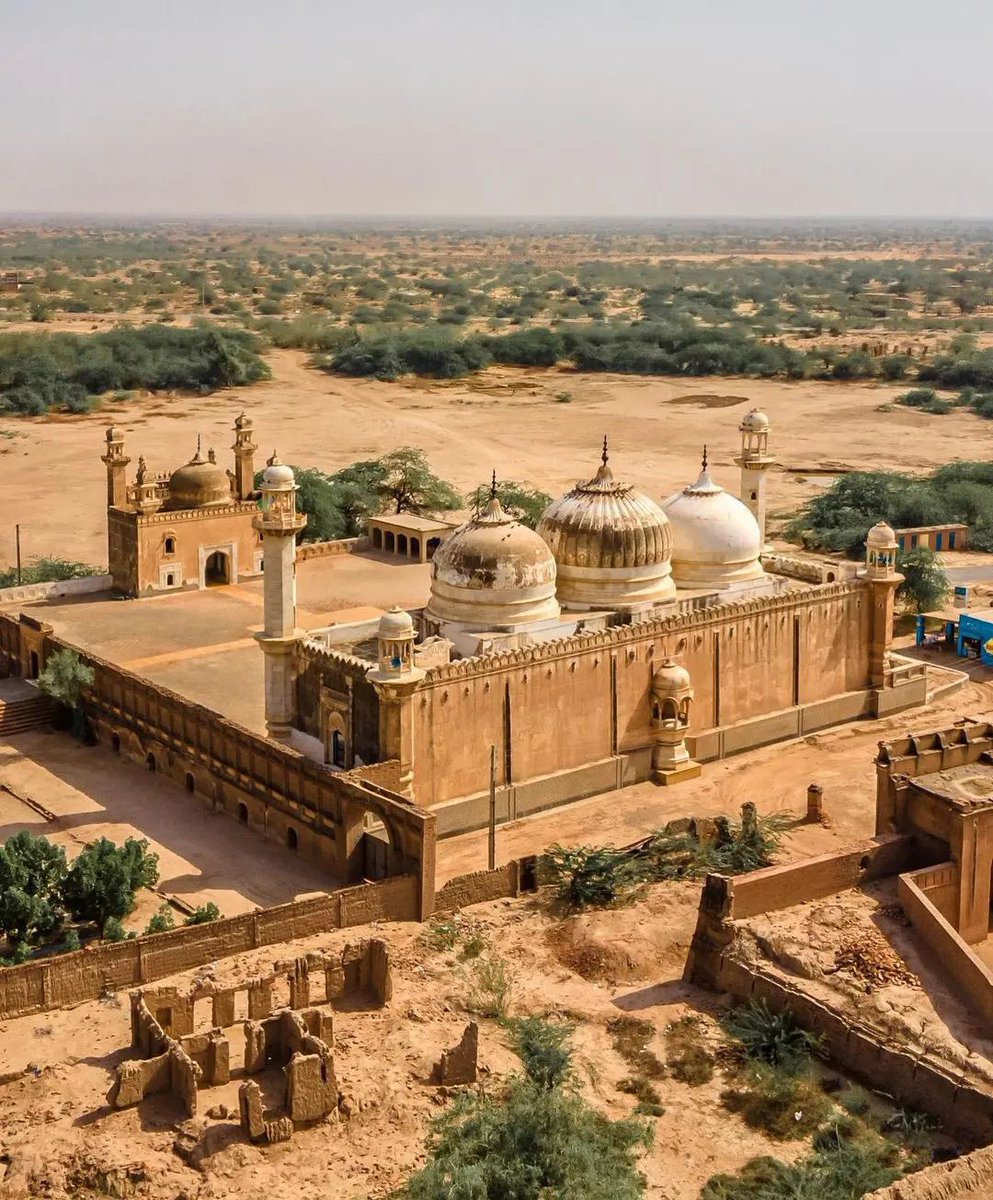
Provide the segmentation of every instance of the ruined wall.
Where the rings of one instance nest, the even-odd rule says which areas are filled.
[[[690,727],[693,735],[774,713],[787,712],[783,730],[764,739],[796,735],[789,709],[820,704],[850,692],[861,694],[855,708],[826,713],[825,721],[849,719],[865,710],[869,673],[871,603],[865,584],[854,582],[727,604],[604,631],[585,633],[525,650],[466,660],[432,669],[413,698],[415,779],[418,793],[430,806],[483,791],[488,783],[488,757],[480,748],[498,746],[498,781],[502,786],[583,767],[616,754],[636,754],[651,743],[649,693],[653,669],[667,654],[678,658],[690,671],[696,694]]]
[[[775,1012],[789,1011],[802,1027],[824,1038],[827,1058],[868,1085],[894,1097],[899,1104],[929,1112],[939,1120],[948,1132],[965,1139],[968,1144],[993,1141],[993,1094],[978,1089],[951,1068],[916,1052],[906,1052],[885,1044],[878,1032],[848,1021],[798,989],[761,968],[736,961],[731,955],[722,955],[717,974],[718,986],[739,1001],[762,1000]]]
[[[0,970],[0,1019],[53,1009],[98,998],[106,992],[116,992],[251,949],[379,920],[417,920],[418,881],[411,876],[366,884],[327,895],[196,926],[188,926],[119,943],[100,945]]]
[[[927,885],[929,878],[942,877],[951,869],[958,877],[953,864],[944,864],[941,872],[925,872],[901,875],[898,882],[898,899],[918,938],[949,979],[954,982],[956,994],[982,1017],[988,1031],[993,1029],[993,971],[971,952],[967,944],[936,906],[920,884]]]
[[[727,919],[737,920],[790,907],[835,894],[873,879],[886,877],[933,859],[934,850],[908,835],[888,835],[867,841],[841,851],[782,866],[773,866],[721,881],[728,894]]]
[[[868,1194],[863,1200],[987,1200],[993,1193],[993,1147],[987,1146],[949,1162],[933,1164],[891,1185]]]

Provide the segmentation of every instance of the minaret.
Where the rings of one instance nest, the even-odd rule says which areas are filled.
[[[306,516],[297,512],[295,500],[297,489],[292,469],[281,463],[274,452],[263,475],[261,512],[253,519],[253,526],[263,535],[263,557],[264,627],[262,632],[255,635],[265,656],[265,711],[268,736],[280,740],[288,740],[296,715],[293,664],[293,651],[297,636],[295,626],[295,558],[296,536],[306,523]]]
[[[131,460],[124,453],[124,442],[123,431],[111,425],[106,432],[106,451],[101,460],[106,464],[107,484],[107,508],[127,508],[127,492],[126,469]]]
[[[739,427],[742,436],[740,456],[735,459],[741,470],[740,479],[740,498],[753,514],[759,526],[763,548],[766,544],[766,472],[776,461],[768,452],[769,419],[764,412],[756,408],[751,410],[743,419]]]
[[[866,539],[866,566],[859,575],[871,585],[872,604],[870,664],[870,685],[875,688],[884,688],[893,636],[895,593],[904,577],[896,570],[897,541],[893,529],[883,520],[871,528]]]
[[[236,419],[234,424],[235,440],[232,447],[235,459],[234,486],[235,499],[243,501],[249,499],[254,489],[254,453],[258,448],[253,442],[253,422],[243,411]]]
[[[415,630],[409,613],[395,606],[382,616],[379,624],[377,665],[366,674],[375,689],[379,700],[379,750],[382,761],[396,760],[399,764],[399,792],[413,800],[414,751],[413,742],[413,694],[426,673],[414,663]]]

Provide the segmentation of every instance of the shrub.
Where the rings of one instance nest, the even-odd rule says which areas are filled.
[[[208,903],[195,909],[194,912],[187,917],[184,924],[189,926],[212,922],[221,918],[221,913],[217,905],[212,902]]]
[[[112,916],[107,918],[103,925],[102,934],[103,939],[110,942],[117,942],[129,939],[134,935],[127,932],[118,918]]]
[[[507,1024],[515,1050],[521,1058],[527,1076],[536,1086],[548,1090],[559,1086],[567,1080],[571,1072],[571,1051],[568,1044],[573,1030],[567,1025],[551,1023],[537,1015],[509,1020]]]
[[[586,846],[570,849],[555,844],[540,857],[541,876],[553,884],[559,900],[571,911],[591,907],[607,907],[632,901],[641,882],[641,872],[636,862],[626,853],[609,846],[599,848]]]
[[[102,928],[109,918],[120,919],[132,910],[137,890],[154,884],[158,877],[158,857],[153,853],[148,853],[148,841],[129,838],[120,848],[105,838],[100,838],[83,850],[73,863],[61,885],[60,892],[63,903],[77,920],[92,921]]]
[[[146,935],[164,932],[174,928],[175,924],[171,908],[168,903],[164,903],[150,919],[144,931]]]
[[[725,1032],[740,1045],[745,1056],[752,1061],[770,1066],[788,1075],[798,1075],[809,1067],[812,1055],[820,1051],[821,1043],[819,1038],[800,1028],[790,1012],[774,1013],[763,1000],[754,1000],[729,1012],[721,1021]]]
[[[749,1126],[762,1130],[778,1140],[796,1140],[810,1136],[828,1115],[831,1107],[830,1101],[809,1077],[798,1074],[794,1066],[787,1070],[762,1061],[749,1065],[735,1084],[722,1093],[721,1100],[730,1111],[740,1114]]]
[[[506,1017],[511,991],[511,979],[505,964],[501,959],[493,957],[474,959],[465,1001],[465,1006],[468,1011],[484,1017],[500,1019]]]
[[[699,1017],[687,1015],[670,1024],[666,1030],[667,1052],[667,1066],[674,1078],[691,1086],[699,1086],[710,1081],[714,1076],[715,1059],[703,1040],[702,1023]]]
[[[63,945],[64,950],[67,952],[78,951],[81,947],[81,943],[78,931],[74,928],[70,928],[66,933]]]

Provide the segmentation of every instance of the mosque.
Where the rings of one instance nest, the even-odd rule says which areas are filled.
[[[739,495],[714,480],[705,451],[698,479],[658,500],[615,477],[605,439],[596,473],[550,504],[533,531],[503,510],[495,476],[488,503],[433,548],[429,593],[421,609],[388,611],[381,618],[301,632],[295,620],[296,537],[306,520],[296,509],[294,473],[274,455],[263,474],[260,496],[252,492],[252,423],[242,415],[235,424],[233,472],[199,455],[169,476],[124,483],[122,444],[114,429],[106,436],[112,573],[130,595],[170,587],[200,587],[262,571],[265,627],[256,637],[265,656],[266,729],[273,739],[308,742],[332,769],[382,775],[382,784],[436,813],[439,835],[485,825],[493,789],[500,822],[645,779],[671,785],[699,773],[703,763],[846,721],[896,712],[926,701],[926,666],[892,651],[896,540],[888,526],[872,530],[865,568],[772,554],[765,544],[770,422],[756,409],[740,423]]]

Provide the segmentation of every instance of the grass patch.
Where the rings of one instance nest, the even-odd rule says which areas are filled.
[[[812,1078],[762,1063],[751,1063],[743,1070],[734,1084],[720,1095],[722,1102],[728,1110],[739,1114],[750,1127],[762,1130],[776,1140],[797,1140],[811,1136],[830,1115],[832,1104]]]
[[[473,960],[467,989],[464,1001],[467,1011],[480,1016],[501,1020],[506,1018],[511,994],[511,977],[503,960],[493,957],[482,957]]]
[[[701,1086],[713,1078],[716,1059],[705,1043],[703,1033],[703,1023],[700,1017],[690,1014],[670,1024],[666,1029],[667,1063],[668,1069],[674,1078],[691,1086]]]
[[[621,1016],[608,1022],[607,1029],[611,1035],[614,1048],[628,1064],[636,1070],[639,1075],[647,1079],[658,1079],[663,1077],[665,1072],[664,1065],[648,1046],[655,1032],[654,1027],[650,1022],[629,1016]]]
[[[750,1002],[731,1011],[722,1020],[723,1029],[738,1045],[744,1057],[754,1063],[768,1065],[786,1074],[800,1074],[808,1071],[813,1055],[821,1051],[822,1040],[799,1027],[790,1012],[774,1013],[763,1000]]]

